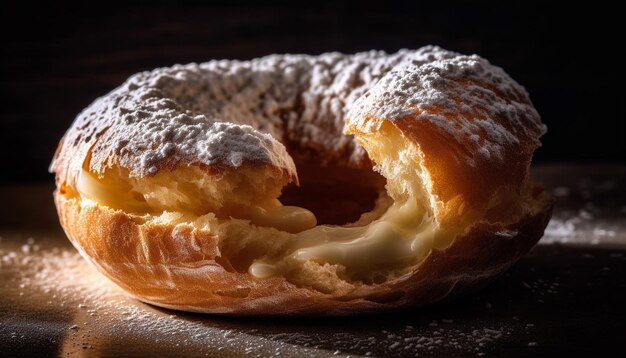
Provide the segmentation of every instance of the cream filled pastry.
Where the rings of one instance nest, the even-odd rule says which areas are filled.
[[[355,54],[275,55],[249,61],[216,61],[163,68],[137,74],[83,110],[62,139],[50,169],[56,173],[57,190],[54,195],[62,225],[75,247],[106,276],[138,299],[158,306],[189,311],[237,315],[356,314],[430,303],[478,287],[507,269],[539,240],[551,214],[552,198],[529,179],[529,165],[545,129],[525,90],[498,67],[475,55],[467,56],[430,46],[415,50],[402,50],[394,54],[375,51]]]

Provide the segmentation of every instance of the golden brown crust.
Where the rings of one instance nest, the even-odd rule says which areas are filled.
[[[469,290],[504,272],[539,240],[551,214],[552,200],[542,190],[529,187],[528,172],[531,158],[545,129],[525,90],[501,70],[476,56],[465,56],[431,47],[412,52],[406,51],[385,58],[385,54],[336,55],[349,61],[332,62],[336,56],[268,58],[259,61],[277,64],[268,81],[259,78],[255,61],[235,64],[241,70],[228,72],[216,62],[157,70],[137,75],[81,113],[62,141],[52,164],[59,188],[54,196],[62,224],[73,245],[105,275],[141,301],[181,310],[236,315],[289,315],[304,314],[339,315],[382,311],[429,303]],[[284,184],[298,180],[293,158],[300,164],[314,159],[328,166],[323,170],[312,167],[315,174],[330,178],[328,165],[350,162],[359,180],[364,182],[361,169],[370,170],[364,151],[338,129],[347,116],[345,129],[358,140],[392,144],[375,159],[383,169],[384,158],[389,163],[387,189],[405,195],[403,183],[424,187],[408,194],[424,201],[438,230],[450,236],[419,263],[391,274],[383,284],[369,284],[352,281],[325,289],[307,288],[309,284],[279,276],[261,279],[244,272],[250,262],[231,262],[227,254],[247,246],[227,246],[224,242],[239,243],[240,231],[222,231],[215,225],[229,220],[241,205],[256,205],[258,201],[275,198]],[[153,199],[151,212],[194,213],[181,223],[138,216],[82,193],[77,181],[84,171],[98,176],[107,190],[107,179],[135,179],[133,190],[150,195],[158,191],[163,202]],[[384,73],[359,87],[358,80],[332,85],[341,95],[319,94],[317,90],[339,79],[358,78],[371,62],[384,64]],[[250,168],[263,180],[265,173],[275,179],[265,186],[263,181],[236,180],[212,191],[199,190],[233,173],[242,174]],[[336,71],[323,80],[314,76],[298,82],[299,76],[310,76],[310,65],[336,63]],[[174,192],[180,184],[182,198],[214,195],[219,205],[183,205]],[[248,100],[227,100],[206,89],[208,85],[250,94]],[[181,182],[183,170],[197,166],[210,175],[199,179],[191,175]],[[216,210],[236,196],[233,192],[251,192],[219,215]],[[269,93],[277,96],[270,107],[252,105]],[[283,68],[301,66],[295,76],[284,76]],[[192,222],[207,213],[215,218],[195,226]],[[383,185],[378,177],[367,174],[375,189]],[[239,82],[251,85],[246,92],[231,84]],[[400,183],[394,167],[405,166]],[[239,72],[259,82],[231,77]],[[277,239],[278,230],[258,240]],[[363,61],[364,67],[355,66],[346,66],[352,61]],[[281,140],[295,149],[291,157]],[[329,272],[313,271],[313,280]],[[253,237],[261,230],[249,224]],[[391,156],[404,152],[404,161]]]
[[[545,193],[536,193],[535,208],[518,222],[505,226],[499,224],[477,223],[444,250],[433,250],[427,258],[407,275],[380,285],[361,286],[348,294],[340,295],[326,294],[303,287],[297,287],[280,277],[259,279],[245,273],[234,272],[220,259],[217,238],[207,230],[198,230],[187,224],[173,226],[137,223],[127,214],[98,205],[81,206],[80,199],[69,197],[57,190],[54,195],[62,225],[75,247],[104,274],[133,296],[145,302],[164,307],[189,311],[235,315],[338,315],[381,312],[409,305],[421,305],[464,292],[500,274],[527,252],[540,238],[550,217],[552,201]]]
[[[506,94],[492,82],[469,75],[441,72],[439,80],[445,82],[447,89],[438,91],[439,97],[446,99],[440,103],[430,103],[417,108],[404,103],[406,114],[398,118],[381,117],[374,114],[386,99],[375,97],[352,116],[347,119],[346,132],[356,136],[372,134],[391,124],[400,131],[403,137],[414,143],[422,154],[421,163],[430,178],[432,186],[429,190],[444,207],[436,213],[438,221],[444,226],[458,219],[463,214],[469,222],[482,219],[489,208],[495,195],[500,191],[507,191],[514,195],[523,196],[524,185],[528,178],[528,172],[533,153],[540,144],[539,139],[545,130],[524,89],[507,77],[511,84]],[[509,112],[491,109],[485,118],[484,109],[476,104],[483,97],[470,95],[473,87],[490,93],[489,104],[497,108],[509,106],[519,108],[514,115]],[[486,147],[496,144],[498,151],[490,154]],[[454,102],[454,110],[444,107]],[[488,152],[484,155],[477,154],[481,149]],[[463,107],[472,109],[460,114]]]

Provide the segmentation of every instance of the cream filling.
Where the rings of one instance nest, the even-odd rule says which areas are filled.
[[[316,227],[317,223],[317,219],[311,211],[297,206],[284,206],[276,199],[271,202],[264,205],[250,206],[248,215],[252,223],[258,226],[271,227],[291,233],[298,233]]]
[[[434,220],[425,215],[425,211],[420,207],[414,198],[410,198],[402,203],[394,203],[382,217],[366,226],[356,227],[348,227],[321,225],[299,233],[295,234],[288,255],[277,261],[255,260],[248,270],[249,274],[261,278],[282,275],[301,266],[306,261],[314,261],[320,264],[332,264],[341,265],[353,271],[365,271],[369,269],[409,260],[418,261],[425,257],[430,251],[434,244],[435,230]]]
[[[115,208],[122,208],[127,211],[140,212],[150,211],[150,204],[153,200],[155,194],[151,192],[147,202],[144,198],[146,195],[133,191],[131,187],[119,187],[120,182],[108,185],[91,173],[85,170],[81,170],[76,184],[78,192],[83,196],[101,204]],[[314,214],[309,210],[295,206],[285,206],[275,199],[255,206],[250,206],[244,216],[257,226],[270,227],[291,233],[301,232],[316,226],[317,220]],[[188,199],[183,195],[179,195],[177,199],[182,201]],[[176,194],[170,192],[170,196]]]
[[[252,224],[263,227],[270,227],[292,234],[285,256],[278,259],[261,258],[254,260],[248,270],[249,274],[259,278],[265,278],[275,276],[287,276],[287,273],[300,267],[305,261],[312,261],[323,264],[341,265],[352,272],[368,272],[376,268],[383,268],[391,265],[408,261],[414,263],[424,258],[435,245],[436,225],[434,220],[423,206],[413,196],[393,203],[381,217],[365,226],[354,227],[322,225],[316,227],[316,216],[308,210],[297,206],[284,206],[277,200],[250,207],[245,215]],[[131,187],[114,187],[102,181],[83,169],[77,180],[77,189],[81,196],[110,207],[139,212],[148,212],[150,208],[141,195],[132,191]]]
[[[139,212],[145,212],[150,210],[149,206],[140,194],[136,193],[134,196],[131,188],[114,188],[118,190],[112,190],[111,186],[104,183],[88,171],[81,170],[76,183],[76,189],[81,195],[101,204],[115,208],[123,208],[128,211]]]

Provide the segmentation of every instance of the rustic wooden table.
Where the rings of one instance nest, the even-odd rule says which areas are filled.
[[[0,188],[1,207],[0,213],[0,356],[64,355],[125,356],[243,356],[412,356],[544,356],[558,354],[598,356],[622,346],[626,321],[626,166],[589,166],[551,165],[535,167],[534,176],[545,183],[558,200],[553,218],[539,246],[489,287],[475,294],[429,307],[392,314],[353,318],[247,319],[191,314],[159,309],[128,298],[80,258],[58,227],[50,195],[51,185]]]

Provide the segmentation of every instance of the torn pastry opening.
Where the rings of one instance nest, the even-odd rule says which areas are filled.
[[[190,222],[199,230],[209,230],[219,238],[219,261],[225,268],[238,272],[246,272],[258,278],[283,277],[296,285],[310,287],[323,292],[334,292],[339,284],[380,283],[403,274],[422,260],[432,249],[447,246],[455,234],[440,229],[435,219],[434,208],[435,200],[429,192],[429,176],[422,166],[420,149],[391,124],[384,123],[377,133],[358,135],[358,140],[375,164],[374,171],[339,168],[326,169],[301,161],[299,175],[304,191],[287,186],[290,179],[274,167],[259,165],[245,165],[236,169],[212,174],[197,166],[179,167],[173,170],[162,170],[150,177],[133,177],[123,168],[112,168],[100,176],[84,168],[75,183],[76,195],[80,197],[82,205],[102,205],[124,211],[141,224],[149,221],[171,225]]]

